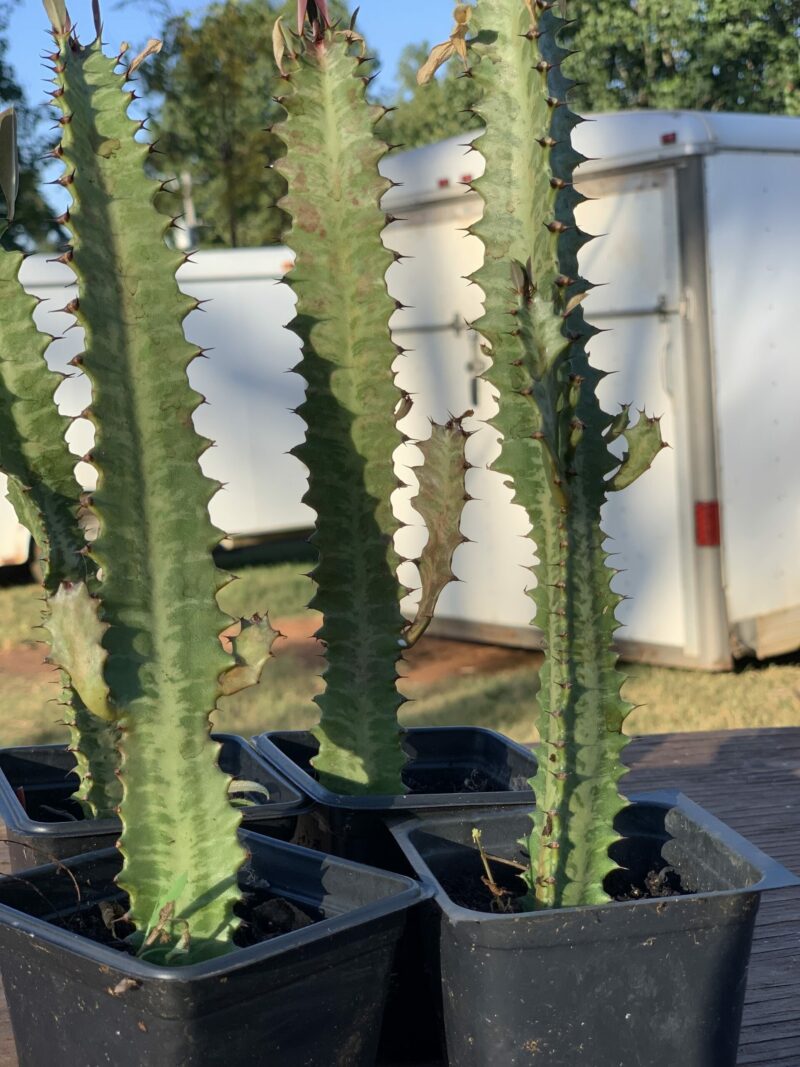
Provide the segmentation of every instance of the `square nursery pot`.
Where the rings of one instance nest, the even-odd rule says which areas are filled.
[[[115,849],[87,854],[0,881],[0,965],[21,1067],[50,1067],[54,1060],[69,1067],[139,1067],[143,1064],[195,1067],[266,1064],[272,1067],[372,1067],[394,951],[409,909],[424,897],[427,890],[411,880],[243,831],[240,837],[251,855],[241,877],[242,887],[266,898],[279,896],[314,912],[319,921],[218,959],[182,968],[155,967],[55,924],[66,915],[121,896],[113,881],[122,861]],[[80,885],[81,899],[76,903],[76,892],[65,865]]]
[[[496,732],[479,727],[411,728],[404,732],[404,748],[410,758],[404,774],[408,787],[407,795],[348,796],[331,792],[320,784],[310,763],[319,746],[310,731],[267,732],[253,739],[262,756],[314,802],[312,808],[299,818],[296,841],[306,846],[399,873],[417,875],[394,840],[387,825],[391,816],[444,814],[468,817],[470,812],[514,806],[533,807],[534,800],[529,781],[536,772],[536,759],[531,751]],[[423,961],[421,910],[414,909],[398,950],[380,1045],[381,1064],[427,1064],[440,1050],[440,1025],[426,984],[420,981]]]
[[[0,748],[0,821],[5,827],[12,871],[19,871],[86,852],[113,847],[119,837],[120,824],[118,819],[84,819],[80,807],[71,798],[77,786],[74,757],[64,745]],[[270,800],[242,809],[244,827],[290,841],[296,832],[299,813],[310,806],[303,794],[265,761],[247,741],[234,735],[216,734],[214,739],[221,743],[219,762],[222,769],[233,777],[257,782],[268,790]]]
[[[410,760],[403,774],[409,789],[406,795],[347,796],[330,791],[321,785],[310,762],[318,751],[318,743],[309,731],[269,731],[252,739],[260,754],[298,789],[313,801],[313,807],[300,818],[297,841],[309,847],[401,873],[409,873],[409,866],[388,829],[387,817],[400,815],[455,814],[476,809],[514,806],[533,807],[534,800],[529,782],[537,770],[533,752],[492,730],[468,727],[429,727],[404,730],[403,746]]]
[[[659,792],[634,798],[617,823],[622,837],[613,856],[626,871],[628,887],[667,864],[677,875],[688,894],[524,914],[496,914],[458,905],[463,886],[480,880],[482,869],[471,839],[473,826],[481,828],[486,852],[505,859],[520,858],[519,840],[530,828],[528,817],[519,810],[405,821],[392,828],[396,838],[418,873],[436,886],[436,899],[425,906],[427,972],[442,1005],[448,1064],[452,1067],[547,1065],[551,1067],[731,1067],[735,1066],[753,929],[762,890],[797,885],[800,881],[704,810],[677,792]],[[617,873],[606,886],[613,893]]]

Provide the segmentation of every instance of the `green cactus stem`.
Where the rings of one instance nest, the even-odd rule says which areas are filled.
[[[98,436],[90,459],[98,472],[98,488],[86,504],[97,518],[100,532],[90,551],[102,571],[99,615],[108,701],[120,729],[124,869],[118,881],[128,894],[139,954],[157,963],[189,963],[231,950],[238,874],[244,855],[235,833],[240,819],[228,802],[229,778],[216,767],[217,747],[209,740],[209,717],[221,692],[220,677],[232,664],[217,636],[231,622],[217,606],[216,593],[228,581],[215,567],[210,553],[220,537],[209,521],[207,504],[219,487],[203,477],[197,461],[208,444],[193,431],[192,413],[202,400],[189,386],[185,370],[198,353],[183,339],[182,320],[197,304],[180,294],[174,277],[182,258],[165,244],[165,224],[152,203],[159,186],[144,175],[150,147],[133,139],[141,125],[126,116],[133,94],[124,90],[132,69],[104,56],[99,40],[84,48],[73,33],[62,3],[48,0],[54,28],[55,105],[61,113],[62,141],[56,153],[66,167],[61,182],[73,199],[67,219],[74,245],[63,257],[77,273],[80,298],[75,314],[86,330],[86,350],[80,362],[94,389],[90,415]]]
[[[62,581],[94,580],[94,564],[85,556],[85,540],[78,516],[80,489],[74,474],[75,462],[64,439],[70,421],[59,415],[53,397],[63,378],[47,369],[45,352],[52,338],[39,332],[32,320],[37,301],[26,294],[18,279],[24,256],[0,248],[0,467],[8,478],[8,497],[20,521],[30,532],[40,551],[45,592],[53,596]],[[117,777],[116,728],[94,718],[63,678],[62,702],[76,760],[79,783],[75,796],[87,817],[105,818],[113,814],[121,796]],[[11,108],[0,115],[0,185],[8,207],[7,222],[13,221],[19,173],[14,112]],[[51,608],[47,604],[42,616],[47,627]],[[0,237],[6,227],[0,223]]]
[[[644,418],[632,429],[602,412],[595,393],[604,374],[590,365],[585,346],[595,331],[585,323],[580,303],[591,286],[578,275],[578,251],[590,238],[576,226],[574,210],[583,199],[572,184],[574,169],[584,158],[571,147],[571,132],[579,121],[566,102],[571,83],[560,66],[568,54],[557,42],[563,23],[553,4],[535,0],[480,0],[473,21],[477,34],[469,41],[473,75],[483,94],[477,108],[487,127],[476,146],[486,159],[486,175],[474,184],[486,204],[483,219],[472,230],[486,245],[485,265],[474,276],[486,295],[486,313],[479,325],[493,363],[486,376],[498,394],[499,411],[492,423],[502,436],[502,452],[494,467],[512,481],[516,500],[528,514],[537,551],[536,621],[544,632],[548,654],[541,676],[539,769],[532,783],[538,801],[531,834],[524,842],[531,860],[526,878],[530,908],[600,903],[608,898],[602,884],[614,865],[608,850],[617,837],[613,822],[624,804],[617,787],[622,774],[623,723],[632,706],[619,696],[623,679],[613,647],[620,597],[612,591],[600,513],[609,490],[623,487],[645,470],[662,446],[657,421]],[[630,451],[622,464],[607,446],[624,432]]]
[[[411,503],[423,519],[428,532],[427,542],[417,562],[420,579],[421,594],[416,616],[406,629],[405,640],[409,647],[415,645],[432,621],[437,603],[445,587],[455,578],[451,567],[456,549],[467,539],[461,534],[460,525],[465,502],[469,497],[466,491],[465,478],[470,466],[466,458],[466,445],[470,435],[463,428],[463,421],[471,412],[464,416],[451,419],[446,425],[432,424],[430,437],[417,445],[423,456],[423,464],[416,468],[419,484],[419,491]]]
[[[310,470],[306,501],[318,514],[313,542],[320,557],[312,575],[317,587],[312,604],[324,617],[318,636],[324,643],[327,661],[324,692],[317,699],[322,718],[315,732],[320,747],[314,765],[324,785],[340,793],[402,793],[401,772],[405,761],[397,715],[403,700],[396,689],[405,622],[399,608],[403,590],[397,576],[398,558],[392,541],[398,528],[390,498],[397,485],[392,456],[403,440],[392,416],[400,398],[391,369],[397,353],[387,326],[396,306],[387,294],[384,276],[393,259],[380,240],[386,221],[378,202],[388,186],[376,169],[387,149],[373,128],[384,112],[366,103],[358,34],[331,29],[319,3],[312,27],[293,42],[278,28],[275,39],[276,59],[284,74],[283,105],[287,117],[277,130],[287,154],[278,165],[290,188],[281,205],[293,221],[288,241],[298,255],[291,281],[298,298],[297,317],[291,325],[303,342],[303,358],[297,369],[307,383],[306,399],[298,411],[307,424],[306,441],[294,451]]]

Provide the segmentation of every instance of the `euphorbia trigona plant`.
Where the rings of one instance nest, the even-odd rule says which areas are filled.
[[[539,0],[481,0],[476,9],[458,4],[453,37],[435,50],[419,77],[423,82],[456,51],[481,91],[476,109],[486,127],[476,144],[486,161],[485,175],[473,184],[485,203],[482,219],[471,230],[485,245],[485,262],[474,278],[485,294],[485,316],[477,323],[492,363],[485,376],[496,392],[499,409],[492,422],[502,436],[502,451],[493,467],[512,482],[516,502],[526,510],[536,551],[536,622],[544,633],[547,653],[539,696],[539,765],[532,783],[537,802],[531,833],[523,841],[528,857],[526,902],[530,908],[599,903],[608,898],[602,882],[615,865],[608,850],[617,837],[613,822],[624,804],[617,785],[625,770],[620,757],[626,741],[621,728],[632,706],[619,695],[623,680],[613,646],[621,597],[609,587],[614,574],[605,547],[600,514],[609,494],[627,487],[649,467],[663,445],[658,420],[643,414],[632,424],[627,406],[615,417],[603,411],[596,394],[604,373],[591,364],[586,345],[596,332],[585,320],[581,304],[592,286],[580,276],[578,254],[591,238],[576,225],[575,210],[584,199],[572,183],[575,169],[585,158],[571,146],[571,133],[581,120],[568,108],[570,81],[561,66],[570,53],[559,44],[564,4]],[[628,449],[621,458],[612,446],[623,437]]]
[[[53,28],[54,104],[60,112],[61,141],[54,154],[65,166],[60,182],[72,199],[63,219],[73,243],[61,259],[78,275],[78,299],[68,308],[86,330],[85,352],[74,361],[91,381],[93,397],[87,414],[96,428],[96,443],[88,459],[99,474],[96,491],[80,499],[64,439],[65,424],[51,405],[56,380],[43,363],[43,342],[31,323],[32,303],[16,280],[20,258],[2,253],[0,341],[3,418],[0,430],[0,463],[11,476],[12,501],[44,550],[47,599],[45,622],[51,637],[53,661],[64,670],[74,692],[75,746],[82,753],[85,797],[91,811],[118,810],[123,825],[120,846],[125,862],[118,882],[127,892],[136,951],[153,962],[188,963],[230,951],[236,926],[237,874],[245,855],[237,840],[238,816],[228,802],[229,779],[216,766],[217,746],[209,739],[209,717],[219,696],[255,680],[270,640],[268,625],[258,618],[244,627],[233,658],[224,652],[218,635],[232,622],[220,610],[215,596],[230,579],[215,568],[211,553],[221,535],[210,525],[207,504],[219,486],[203,477],[197,460],[209,445],[193,431],[192,414],[202,399],[189,386],[186,369],[198,353],[183,337],[182,320],[197,304],[179,293],[174,275],[183,258],[165,244],[165,223],[152,202],[160,186],[144,174],[150,146],[134,139],[142,124],[126,116],[133,95],[124,87],[156,42],[130,63],[103,55],[98,4],[94,4],[97,38],[89,47],[79,43],[63,0],[44,0]],[[6,117],[2,169],[6,198],[13,212],[15,144]],[[78,520],[79,506],[92,514],[99,531],[95,541],[85,544]],[[103,784],[103,806],[92,794]],[[118,773],[122,798],[112,795]]]
[[[433,614],[438,596],[451,578],[451,558],[461,540],[460,519],[465,497],[465,434],[458,419],[432,429],[431,438],[420,445],[425,461],[418,471],[420,490],[414,504],[428,526],[428,541],[418,562],[422,589],[417,617],[410,625],[399,611],[404,589],[398,579],[394,537],[400,525],[392,510],[392,494],[398,487],[393,455],[404,439],[396,423],[409,411],[409,401],[394,384],[393,364],[400,350],[392,342],[388,323],[397,306],[388,295],[384,275],[394,259],[381,240],[387,220],[378,203],[390,184],[379,176],[378,165],[388,148],[374,129],[385,111],[365,101],[364,42],[353,28],[332,25],[324,3],[300,3],[297,35],[276,20],[273,51],[285,85],[281,99],[287,118],[275,129],[285,156],[277,165],[289,185],[282,205],[293,223],[287,239],[298,257],[291,279],[298,298],[298,314],[292,326],[303,342],[303,357],[297,369],[307,382],[306,400],[299,410],[307,425],[306,441],[295,451],[309,469],[308,503],[318,514],[313,541],[320,558],[312,575],[318,587],[312,605],[324,615],[318,637],[324,642],[327,661],[324,693],[317,698],[322,718],[315,732],[320,747],[313,763],[324,785],[342,794],[395,794],[407,791],[401,776],[405,761],[397,712],[403,701],[396,688],[401,653],[422,635]]]

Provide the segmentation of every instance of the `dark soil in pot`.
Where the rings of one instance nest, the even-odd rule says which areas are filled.
[[[521,848],[512,859],[500,859],[491,855],[486,857],[491,873],[491,882],[479,853],[473,850],[453,858],[452,862],[439,875],[441,888],[451,901],[460,908],[491,914],[522,914],[527,910],[524,902],[526,887],[521,878],[525,865],[525,855]],[[606,879],[605,888],[614,902],[657,899],[689,895],[692,891],[683,886],[679,872],[663,861],[654,863],[643,877],[624,870],[616,870]]]
[[[266,892],[246,893],[236,909],[236,915],[242,922],[235,935],[235,943],[242,948],[247,948],[305,928],[323,920],[325,915],[316,907]],[[136,957],[136,951],[128,939],[135,929],[125,918],[127,907],[124,896],[117,899],[107,900],[54,917],[50,920],[54,926],[131,956]]]

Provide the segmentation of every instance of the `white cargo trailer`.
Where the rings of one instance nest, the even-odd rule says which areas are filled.
[[[598,116],[578,129],[578,147],[594,160],[580,169],[581,189],[594,199],[581,207],[580,226],[605,237],[586,246],[581,267],[597,287],[585,303],[588,319],[611,330],[592,340],[592,359],[613,374],[603,383],[605,406],[631,401],[661,415],[670,446],[645,479],[611,500],[605,524],[623,568],[615,587],[634,598],[623,603],[620,643],[628,656],[661,663],[724,669],[743,651],[765,658],[800,646],[800,480],[796,460],[800,434],[795,399],[800,393],[800,361],[791,319],[797,281],[796,250],[800,245],[800,119],[682,112],[641,112]],[[480,216],[481,200],[464,185],[483,170],[483,158],[460,138],[386,159],[385,171],[399,186],[386,195],[386,208],[401,219],[386,230],[386,242],[407,256],[388,273],[392,294],[409,307],[392,320],[397,341],[409,350],[397,362],[398,382],[414,395],[415,407],[403,426],[411,436],[426,434],[427,420],[474,409],[471,484],[463,530],[474,541],[458,550],[455,569],[462,580],[445,591],[435,626],[441,633],[532,646],[539,640],[526,590],[533,556],[524,517],[499,476],[485,469],[497,450],[496,436],[484,422],[494,409],[489,387],[476,377],[485,363],[477,336],[466,324],[479,316],[481,292],[464,278],[480,264],[481,243],[462,231]],[[190,369],[193,382],[211,401],[196,414],[198,428],[218,443],[203,459],[207,472],[228,484],[211,505],[218,526],[236,536],[274,535],[309,527],[314,516],[302,502],[305,471],[287,452],[302,438],[302,421],[290,412],[303,399],[301,379],[285,372],[297,362],[299,344],[283,327],[294,311],[291,293],[280,281],[292,258],[285,248],[200,253],[179,274],[183,289],[210,302],[187,320],[187,335],[209,352]],[[45,299],[37,314],[42,327],[58,335],[72,320],[52,312],[69,302],[71,273],[36,256],[25,264],[25,286]],[[17,560],[27,544],[7,511],[0,515],[0,559]],[[72,329],[52,345],[47,358],[62,370],[81,345],[80,330]],[[73,377],[58,392],[62,408],[76,415],[89,399],[85,381]],[[77,422],[70,434],[77,455],[92,441],[87,423]],[[400,547],[412,553],[425,533],[406,530]],[[405,480],[416,453],[410,445],[397,456]],[[400,491],[397,513],[414,521],[406,502]]]

